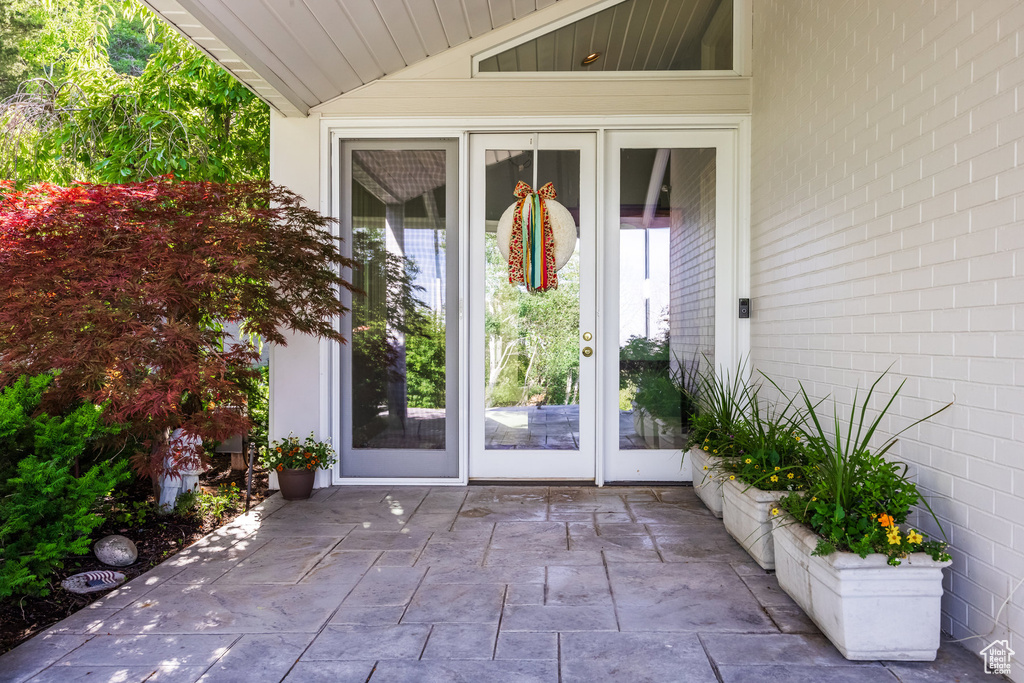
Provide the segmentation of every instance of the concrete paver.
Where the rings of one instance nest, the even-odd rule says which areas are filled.
[[[0,683],[31,681],[314,682],[462,681],[513,682],[627,681],[835,683],[920,683],[992,681],[975,655],[956,645],[944,645],[935,663],[847,662],[780,588],[774,576],[756,566],[687,487],[507,486],[439,487],[338,487],[317,491],[309,501],[287,503],[274,496],[250,513],[0,658]]]
[[[490,660],[494,658],[498,625],[496,623],[489,627],[481,624],[435,624],[422,655],[423,660],[436,659],[444,660],[459,659]]]

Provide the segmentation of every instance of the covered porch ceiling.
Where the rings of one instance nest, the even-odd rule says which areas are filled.
[[[467,76],[471,59],[483,51],[490,57],[479,64],[481,71],[633,71],[701,69],[700,51],[715,27],[732,26],[732,0],[141,0],[154,11],[284,116],[306,116],[314,107],[486,35],[491,36],[450,54],[449,60],[465,59]],[[595,63],[580,61],[593,52],[604,56]],[[525,19],[520,35],[511,24]],[[731,54],[731,30],[726,29],[729,40],[723,43]],[[428,61],[418,68],[431,68]]]
[[[149,7],[285,116],[304,116],[313,107],[560,1],[556,0],[142,0]],[[606,0],[593,0],[593,4],[608,5]]]

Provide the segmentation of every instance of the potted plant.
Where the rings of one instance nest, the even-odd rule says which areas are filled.
[[[299,438],[290,434],[286,439],[272,442],[269,447],[261,451],[261,464],[276,471],[282,497],[286,500],[302,500],[310,497],[317,469],[328,469],[334,465],[336,461],[334,450],[328,443],[317,441],[312,433],[301,443]]]
[[[684,445],[684,427],[686,420],[693,411],[689,393],[686,389],[682,367],[676,358],[675,368],[670,360],[669,340],[667,333],[656,338],[633,336],[620,348],[620,395],[628,396],[635,433],[642,438],[648,448],[678,448]]]
[[[723,521],[726,529],[747,551],[759,566],[769,570],[775,568],[771,510],[778,507],[778,501],[789,492],[801,490],[804,485],[804,468],[807,456],[802,428],[804,413],[794,407],[794,397],[783,403],[768,404],[759,400],[757,387],[751,389],[741,429],[737,430],[736,457],[725,460],[722,467]]]
[[[720,375],[714,371],[713,364],[705,357],[703,370],[696,375],[696,414],[690,420],[689,441],[693,483],[695,491],[707,508],[717,517],[722,518],[722,484],[726,459],[735,455],[738,449],[736,445],[737,434],[742,427],[743,417],[750,394],[743,379],[744,363],[738,364],[735,373]]]
[[[681,371],[668,369],[663,371],[652,370],[639,375],[633,405],[633,415],[634,427],[650,448],[680,448],[684,443],[684,425],[686,420],[693,412],[692,401],[681,380]]]
[[[867,406],[884,373],[873,383],[862,404],[858,405],[856,392],[848,420],[841,420],[833,408],[834,427],[827,436],[805,391],[801,386],[810,429],[806,433],[810,455],[805,496],[790,495],[782,499],[775,515],[773,534],[777,576],[781,587],[797,602],[848,660],[934,660],[939,643],[943,568],[951,563],[943,542],[927,540],[926,534],[905,524],[912,508],[920,502],[931,510],[907,475],[907,465],[884,458],[900,433],[946,409],[948,405],[908,426],[874,450],[868,445],[881,420],[903,387],[902,382],[879,414],[866,425]]]

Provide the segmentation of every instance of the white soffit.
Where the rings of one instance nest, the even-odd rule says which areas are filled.
[[[555,3],[559,0],[141,0],[279,112],[287,116],[305,116],[311,108]]]
[[[724,38],[730,57],[732,50],[732,0],[606,0],[585,12],[581,18],[570,16],[564,21],[545,28],[537,37],[525,36],[510,46],[506,44],[487,50],[476,56],[479,71],[494,73],[553,72],[673,71],[732,70],[732,62],[717,65],[704,52],[709,44],[717,44],[717,38]],[[592,63],[582,64],[580,59],[592,53],[598,55]]]

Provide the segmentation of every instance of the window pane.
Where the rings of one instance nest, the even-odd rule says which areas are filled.
[[[686,438],[684,427],[691,408],[684,389],[691,386],[689,379],[705,359],[714,366],[715,149],[634,149],[621,151],[620,199],[620,449],[683,448]]]
[[[497,240],[498,221],[509,206],[517,202],[513,192],[518,180],[533,184],[533,150],[488,150],[485,248],[486,262],[485,341],[485,448],[490,449],[527,449],[578,450],[579,446],[579,289],[579,248],[557,273],[558,289],[534,293],[509,282],[508,260],[501,255]],[[580,157],[579,150],[539,151],[538,156],[538,186],[551,181],[557,194],[556,201],[569,211],[579,231]]]
[[[444,449],[446,445],[446,229],[446,153],[442,150],[357,150],[352,152],[352,219],[353,283],[360,291],[353,294],[351,315],[352,447],[360,449]]]
[[[733,0],[627,0],[480,61],[480,72],[649,71],[731,70],[733,49]],[[586,58],[595,54],[599,55],[592,60]]]

